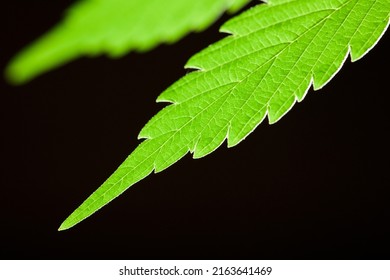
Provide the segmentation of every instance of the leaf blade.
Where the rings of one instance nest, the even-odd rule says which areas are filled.
[[[275,0],[267,4],[262,4],[235,18],[224,26],[232,35],[213,45],[191,58],[187,65],[201,70],[190,73],[174,84],[159,96],[158,101],[172,102],[150,120],[141,131],[139,137],[147,139],[140,145],[153,142],[157,143],[158,154],[152,148],[143,153],[156,155],[153,161],[153,169],[157,172],[166,168],[178,160],[188,152],[192,152],[195,158],[203,157],[216,149],[227,139],[229,148],[243,141],[268,115],[269,122],[274,123],[287,113],[297,101],[302,101],[311,85],[316,89],[323,87],[338,71],[350,52],[352,58],[361,58],[378,41],[389,25],[390,2],[385,0],[347,0],[309,1]],[[70,216],[89,211],[88,206],[91,201],[87,200]],[[124,187],[123,191],[136,182],[132,180]],[[71,226],[77,223],[77,219],[73,219]]]

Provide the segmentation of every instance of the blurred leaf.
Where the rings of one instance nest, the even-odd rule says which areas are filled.
[[[6,74],[9,80],[16,84],[22,84],[43,73],[57,67],[82,55],[96,56],[102,54],[106,54],[112,57],[120,57],[132,50],[141,51],[146,51],[163,42],[168,43],[173,43],[191,31],[200,31],[206,28],[226,10],[236,11],[251,0],[198,0],[194,1],[172,0],[84,0],[75,4],[69,9],[63,22],[59,24],[25,49],[12,60],[6,70]]]

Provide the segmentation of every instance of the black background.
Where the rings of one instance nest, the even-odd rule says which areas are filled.
[[[389,259],[390,249],[388,224],[390,216],[389,196],[387,192],[389,179],[388,52],[390,44],[388,33],[364,59],[352,64],[348,61],[339,74],[320,92],[310,91],[306,98],[275,125],[262,124],[243,142],[235,148],[227,149],[225,144],[211,155],[199,160],[192,160],[190,154],[165,171],[140,182],[100,211],[71,230],[57,233],[60,223],[92,192],[104,181],[139,143],[136,138],[141,128],[163,105],[154,102],[159,93],[184,74],[183,66],[190,55],[222,37],[217,28],[229,17],[225,16],[205,33],[189,35],[179,43],[171,46],[161,46],[147,54],[130,54],[120,60],[110,60],[104,57],[93,59],[83,58],[42,76],[24,86],[14,87],[1,80],[1,201],[0,248],[1,258],[12,259],[250,259]],[[3,1],[1,11],[1,70],[16,51],[41,34],[61,18],[64,9],[72,1]]]

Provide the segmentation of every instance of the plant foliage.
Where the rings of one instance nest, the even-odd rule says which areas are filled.
[[[198,0],[194,1],[172,0],[161,1],[157,0],[84,0],[75,4],[68,10],[65,20],[15,57],[6,70],[6,74],[13,83],[20,84],[26,82],[38,75],[54,68],[82,55],[95,56],[101,54],[107,54],[112,57],[119,57],[132,50],[143,51],[149,50],[161,42],[172,43],[178,40],[190,31],[200,31],[208,26],[224,11],[235,12],[247,4],[250,0]]]
[[[324,86],[336,73],[350,54],[352,61],[360,59],[374,46],[389,25],[390,0],[273,0],[255,7],[224,24],[221,30],[231,35],[192,57],[187,64],[186,68],[197,69],[176,82],[158,97],[158,102],[167,102],[171,103],[150,120],[139,134],[139,139],[145,139],[104,184],[97,190],[61,224],[60,230],[69,228],[86,218],[118,196],[131,186],[153,172],[160,172],[177,161],[190,151],[196,159],[212,152],[227,139],[228,147],[235,146],[246,137],[268,116],[269,122],[274,123],[290,110],[296,101],[302,101],[311,86],[316,90]]]

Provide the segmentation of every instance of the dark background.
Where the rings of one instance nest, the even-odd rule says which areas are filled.
[[[60,223],[111,174],[139,142],[136,138],[141,128],[163,105],[154,102],[159,93],[184,74],[183,66],[190,55],[222,37],[217,28],[229,17],[225,16],[208,31],[188,36],[178,44],[160,47],[147,54],[130,54],[119,60],[83,58],[42,76],[24,86],[14,87],[1,80],[1,171],[0,252],[3,259],[243,259],[390,259],[389,227],[390,211],[388,188],[389,177],[388,52],[390,45],[389,34],[363,59],[352,65],[349,61],[331,83],[318,92],[312,92],[285,117],[275,125],[262,124],[247,139],[235,148],[227,149],[225,144],[215,152],[201,160],[192,160],[190,154],[165,171],[141,181],[106,207],[71,230],[57,233]],[[3,1],[1,11],[0,69],[4,67],[13,54],[60,19],[63,11],[72,1],[19,1]]]

